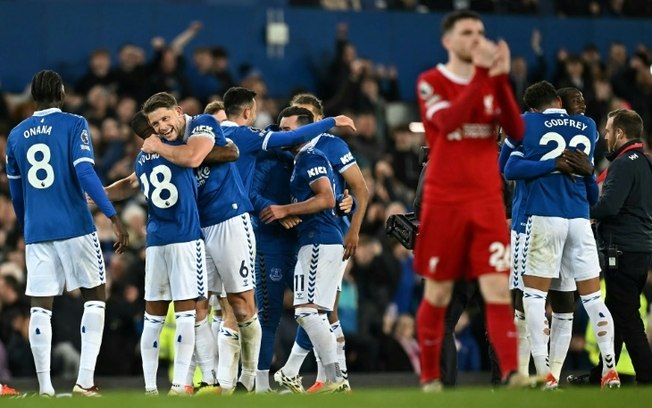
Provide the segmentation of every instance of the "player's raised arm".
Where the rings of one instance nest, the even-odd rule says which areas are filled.
[[[326,118],[316,122],[305,125],[293,130],[287,131],[269,132],[264,136],[263,149],[267,149],[277,147],[290,146],[304,143],[335,126],[342,127],[348,127],[355,131],[356,129],[352,119],[344,115],[340,115],[333,118]]]

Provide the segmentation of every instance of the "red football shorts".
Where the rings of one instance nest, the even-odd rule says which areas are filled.
[[[506,221],[504,205],[501,200],[467,203],[445,203],[437,204],[423,203],[419,233],[416,241],[414,266],[416,271],[425,278],[440,280],[476,279],[481,275],[498,272],[509,273],[510,267],[510,248],[509,229]]]

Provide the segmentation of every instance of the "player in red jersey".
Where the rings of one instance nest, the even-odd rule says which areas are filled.
[[[504,380],[514,385],[525,380],[514,374],[517,368],[516,334],[513,322],[508,286],[509,258],[509,238],[502,192],[502,184],[498,167],[496,140],[499,126],[514,139],[521,139],[525,127],[508,81],[510,66],[510,51],[504,40],[495,43],[485,38],[484,25],[479,15],[466,9],[448,14],[442,21],[442,44],[448,52],[449,60],[421,74],[417,86],[419,105],[430,151],[423,198],[420,230],[415,249],[415,268],[425,279],[424,297],[417,313],[418,337],[421,349],[421,381],[424,391],[441,390],[440,358],[446,308],[450,300],[454,281],[460,279],[477,279],[486,305],[486,319],[489,338],[497,355]]]

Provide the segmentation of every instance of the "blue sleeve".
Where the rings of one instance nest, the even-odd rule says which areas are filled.
[[[217,146],[224,146],[226,143],[225,137],[221,128],[221,127],[217,121],[212,115],[206,114],[202,114],[191,118],[188,124],[189,128],[189,138],[196,136],[212,138]]]
[[[501,173],[504,173],[504,169],[507,162],[511,154],[516,148],[516,143],[512,142],[507,138],[503,142],[501,149],[499,157],[499,168]]]
[[[598,200],[599,196],[599,189],[595,175],[590,175],[592,176],[584,177],[585,185],[586,183],[587,197],[590,207],[596,204]]]
[[[268,177],[275,164],[274,159],[269,157],[257,160],[254,174],[250,189],[250,193],[249,196],[254,208],[254,213],[257,215],[265,208],[276,203],[262,196],[262,191],[268,183]]]
[[[91,164],[87,162],[80,162],[74,167],[79,181],[82,188],[91,197],[103,214],[109,218],[110,218],[117,213],[109,200],[100,181]]]
[[[331,128],[335,126],[335,118],[325,118],[323,120],[300,127],[291,131],[277,132],[268,132],[264,137],[262,148],[265,150],[276,147],[291,146],[307,142],[318,135],[327,131]]]
[[[13,206],[19,226],[24,230],[24,200],[23,195],[22,180],[19,178],[9,178],[9,188]]]
[[[514,152],[510,156],[504,168],[504,175],[507,180],[531,179],[536,178],[550,173],[555,170],[555,160],[546,160],[542,161],[534,160],[528,160],[523,157],[522,153],[518,152]]]

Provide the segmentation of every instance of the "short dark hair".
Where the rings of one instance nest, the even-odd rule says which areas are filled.
[[[241,114],[244,109],[252,106],[254,98],[257,94],[255,92],[247,88],[241,87],[230,87],[223,96],[225,111],[227,117],[237,116]]]
[[[130,126],[136,135],[143,139],[145,139],[153,134],[155,134],[155,130],[151,127],[148,121],[146,114],[142,111],[138,111],[134,116],[130,122]]]
[[[315,108],[315,109],[320,116],[324,116],[324,110],[322,101],[314,95],[306,93],[302,93],[294,96],[290,101],[290,105],[309,105]]]
[[[213,101],[209,103],[208,103],[205,108],[203,113],[212,115],[220,111],[221,110],[225,110],[224,102],[220,101]]]
[[[540,81],[526,88],[523,97],[524,102],[530,109],[538,110],[550,104],[558,98],[556,89],[554,87],[549,81]]]
[[[40,104],[45,103],[59,103],[63,102],[65,95],[63,81],[61,77],[57,72],[50,70],[42,70],[35,74],[32,79],[31,86],[31,94],[35,102]]]
[[[314,117],[311,111],[305,108],[300,107],[296,106],[288,106],[281,111],[278,116],[278,122],[280,123],[281,119],[286,117],[297,116],[297,123],[302,126],[314,122]]]
[[[144,102],[142,109],[143,113],[147,114],[151,113],[160,108],[164,108],[171,109],[178,105],[176,98],[172,94],[165,92],[160,92],[153,95]]]
[[[633,110],[627,109],[618,109],[608,113],[608,118],[613,118],[613,128],[614,130],[618,128],[622,130],[627,139],[639,139],[642,137],[644,128],[642,119],[638,113]]]
[[[574,87],[564,87],[557,90],[557,94],[561,99],[562,103],[562,107],[567,108],[570,102],[570,99],[572,95],[577,93],[581,93],[581,89]]]
[[[440,26],[442,34],[446,34],[453,29],[453,28],[458,21],[466,19],[471,19],[475,20],[482,21],[481,16],[477,13],[473,11],[469,10],[458,10],[447,14],[443,17]]]

